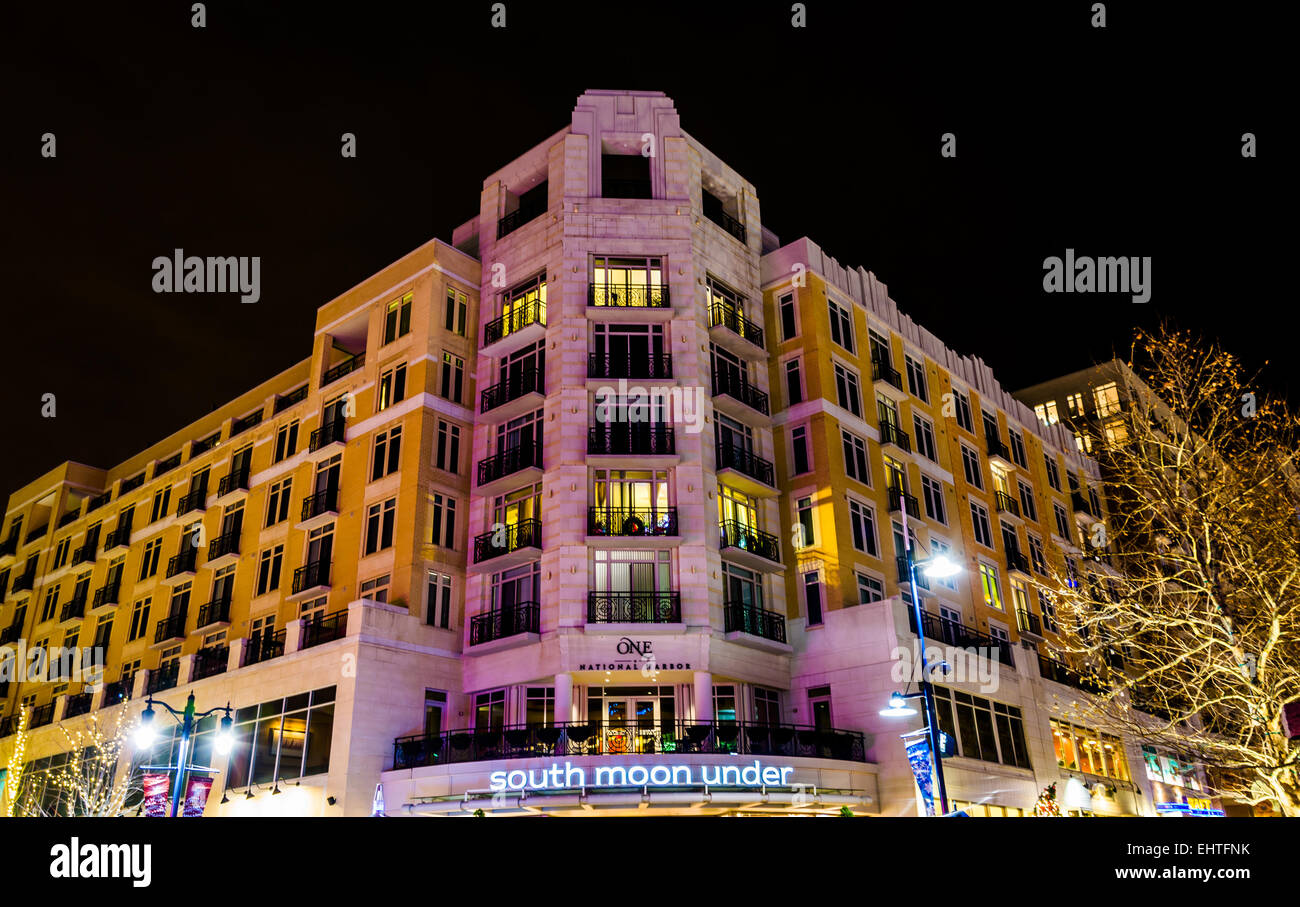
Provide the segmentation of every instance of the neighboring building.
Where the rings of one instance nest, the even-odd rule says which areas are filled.
[[[1083,567],[1091,523],[1105,518],[1095,461],[1080,454],[1063,426],[1040,426],[977,359],[959,356],[900,312],[872,273],[842,267],[805,238],[784,246],[762,225],[755,188],[682,130],[673,102],[660,93],[591,91],[579,98],[568,126],[484,180],[479,213],[444,242],[431,241],[319,310],[312,357],[110,471],[68,463],[10,496],[0,554],[3,641],[103,643],[109,684],[100,692],[45,682],[0,687],[4,733],[22,706],[33,708],[32,778],[67,748],[55,726],[152,694],[179,708],[191,689],[200,709],[232,703],[239,742],[208,807],[209,814],[368,815],[380,782],[388,815],[537,812],[619,814],[914,813],[919,804],[899,733],[918,725],[880,717],[914,637],[901,567],[904,506],[920,557],[945,552],[966,570],[949,583],[920,579],[926,634],[966,676],[940,688],[941,714],[961,753],[946,762],[950,798],[980,813],[1022,814],[1049,782],[1067,781],[1067,806],[1103,813],[1152,814],[1140,741],[1105,738],[1069,719],[1091,682],[1052,657],[1052,603],[1029,585],[1051,562]]]

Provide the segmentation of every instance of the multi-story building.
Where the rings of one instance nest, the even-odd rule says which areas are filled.
[[[579,98],[566,127],[483,181],[479,213],[444,242],[431,241],[319,310],[312,357],[113,469],[66,464],[10,496],[0,554],[5,640],[56,645],[93,640],[108,653],[104,689],[23,680],[1,690],[5,733],[22,707],[31,708],[30,785],[68,748],[56,725],[133,710],[127,698],[233,706],[237,740],[208,807],[209,813],[369,814],[380,782],[388,814],[559,813],[914,813],[919,800],[899,734],[911,726],[878,715],[893,691],[908,689],[907,660],[917,636],[910,595],[921,596],[924,634],[955,668],[939,689],[940,718],[960,749],[946,764],[950,797],[978,813],[1021,814],[1049,782],[1067,782],[1067,807],[1106,813],[1152,812],[1135,741],[1108,738],[1071,720],[1094,681],[1055,658],[1052,600],[1032,587],[1051,564],[1084,570],[1091,524],[1105,518],[1095,463],[1003,390],[982,361],[958,355],[899,311],[872,273],[842,267],[806,238],[783,246],[762,224],[756,189],[683,130],[672,101],[658,92],[589,91]],[[955,579],[912,581],[901,563],[907,536],[918,560],[944,554],[965,568]]]

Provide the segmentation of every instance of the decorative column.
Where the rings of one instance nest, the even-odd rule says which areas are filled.
[[[561,724],[572,720],[572,674],[567,672],[560,672],[555,675],[554,682],[554,694],[555,722]]]
[[[702,723],[711,722],[713,718],[713,686],[711,672],[704,672],[696,671],[694,675],[694,687],[695,721]]]

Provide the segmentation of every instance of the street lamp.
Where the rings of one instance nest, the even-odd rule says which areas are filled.
[[[942,814],[948,814],[948,801],[942,762],[942,753],[937,711],[932,688],[927,676],[925,650],[925,636],[916,578],[918,566],[924,575],[938,579],[948,578],[962,571],[962,567],[941,553],[933,556],[918,564],[913,556],[906,506],[907,496],[900,490],[897,496],[902,520],[902,533],[911,592],[911,602],[919,645],[919,658],[921,667],[920,688],[918,693],[905,695],[896,692],[891,695],[889,708],[880,710],[880,715],[888,717],[902,717],[916,714],[916,710],[906,705],[906,699],[920,698],[924,709],[930,757]]]
[[[180,722],[181,736],[175,763],[162,766],[143,766],[147,770],[162,770],[175,773],[176,779],[172,792],[170,816],[174,817],[178,815],[181,792],[187,775],[196,771],[215,773],[216,769],[206,766],[199,766],[188,762],[191,754],[190,743],[197,721],[220,711],[226,712],[220,723],[220,729],[214,743],[218,753],[228,753],[233,742],[231,706],[217,707],[196,714],[194,694],[190,692],[184,711],[179,711],[162,701],[155,703],[151,695],[146,701],[146,707],[140,717],[140,724],[135,734],[135,744],[138,749],[149,750],[156,740],[155,719],[155,705],[160,706]]]

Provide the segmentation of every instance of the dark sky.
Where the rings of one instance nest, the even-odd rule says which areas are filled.
[[[207,28],[190,27],[190,2],[53,4],[40,13],[7,10],[0,39],[3,319],[7,366],[0,399],[7,422],[0,467],[5,494],[67,458],[109,467],[309,354],[315,309],[407,251],[475,215],[482,178],[565,125],[576,97],[587,88],[661,89],[675,100],[684,128],[757,185],[766,224],[788,241],[806,233],[843,262],[873,269],[902,307],[959,351],[980,354],[1012,390],[1091,363],[1125,347],[1133,325],[1166,318],[1222,339],[1284,392],[1300,388],[1283,325],[1296,296],[1280,279],[1292,255],[1294,197],[1283,136],[1283,28],[1266,4],[1180,5],[1136,16],[1127,3],[1110,3],[1106,30],[1089,28],[1090,3],[907,5],[903,12],[811,0],[806,30],[790,28],[790,3],[508,3],[506,30],[489,28],[490,3],[357,5],[216,2],[207,3]],[[1153,257],[1152,301],[1143,307],[1115,297],[1044,294],[1042,260],[1070,246],[1083,254]],[[243,306],[234,295],[154,295],[151,260],[179,246],[194,255],[261,256],[262,301]],[[1259,135],[1260,157],[1241,159],[1242,132]],[[939,157],[942,132],[958,135],[956,160]],[[341,133],[358,135],[358,158],[340,157]],[[58,158],[40,157],[41,133],[56,133]],[[57,418],[41,418],[42,394],[57,394]]]

